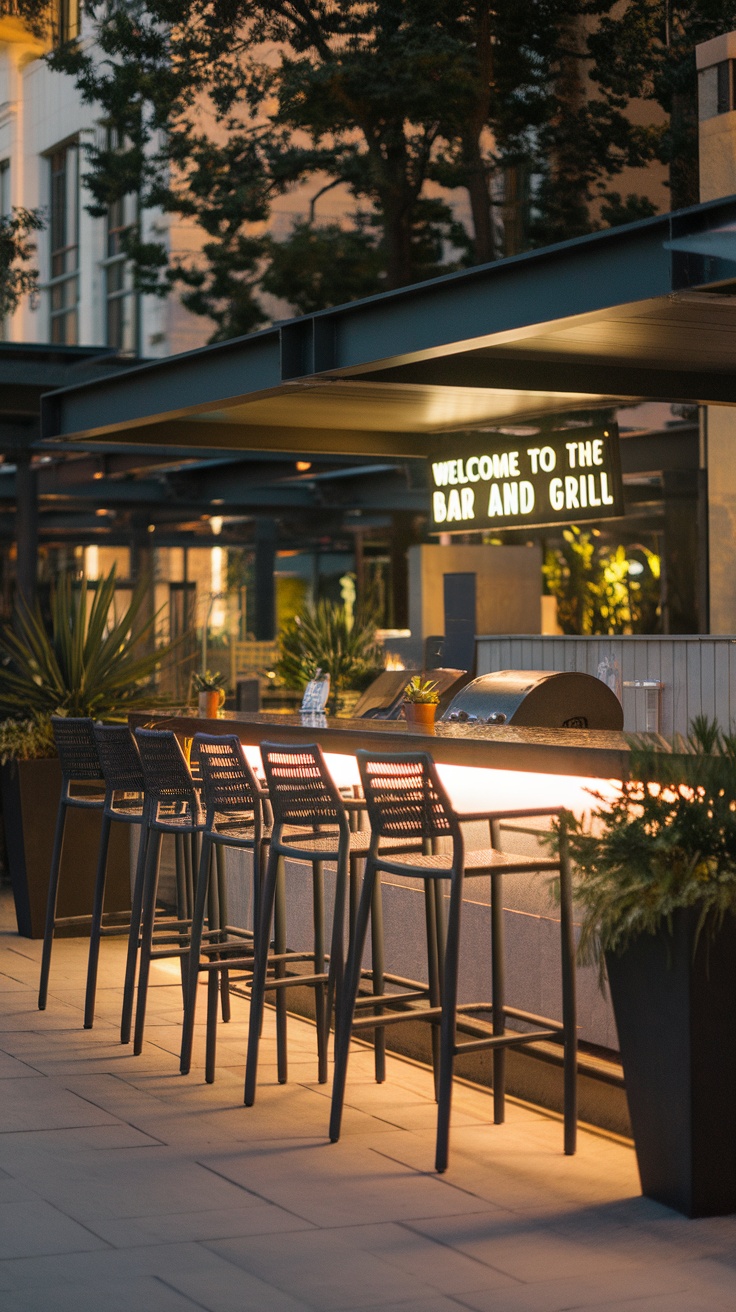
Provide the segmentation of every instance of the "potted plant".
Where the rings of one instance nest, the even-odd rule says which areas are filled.
[[[0,780],[9,876],[13,888],[19,933],[29,937],[42,937],[54,830],[62,779],[50,724],[51,714],[88,715],[98,719],[124,719],[129,709],[152,704],[151,678],[169,649],[143,650],[153,638],[156,617],[143,618],[146,585],[138,587],[120,619],[114,614],[115,570],[94,586],[90,605],[87,584],[75,588],[70,577],[62,577],[53,592],[49,627],[37,606],[30,610],[21,602],[10,627],[0,636]],[[100,826],[100,812],[75,810],[69,814],[59,890],[59,916],[85,915],[91,908]],[[128,837],[121,826],[112,826],[106,903],[109,910],[123,910],[130,906],[130,866]]]
[[[216,719],[225,700],[225,675],[219,672],[213,673],[208,669],[200,673],[194,673],[192,677],[193,687],[198,696],[198,713],[202,718]]]
[[[286,686],[303,690],[319,669],[330,678],[330,697],[326,708],[329,714],[336,712],[348,691],[362,689],[383,668],[384,652],[376,638],[375,619],[370,615],[358,610],[354,616],[343,607],[327,601],[320,601],[316,607],[307,606],[284,626],[279,636],[279,659],[275,670]]]
[[[408,684],[404,693],[403,714],[409,726],[428,732],[433,729],[439,697],[436,683],[429,680],[423,680],[420,675],[415,675]]]
[[[736,859],[736,738],[699,716],[687,736],[670,742],[632,738],[629,779],[617,786],[610,800],[595,794],[597,804],[586,821],[567,816],[570,847],[576,870],[576,898],[583,917],[579,948],[582,961],[597,961],[602,979],[608,974],[643,1193],[692,1217],[736,1212]]]

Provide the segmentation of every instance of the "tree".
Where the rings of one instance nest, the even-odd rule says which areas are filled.
[[[204,234],[203,248],[192,259],[172,264],[155,223],[132,224],[123,240],[140,290],[166,292],[178,281],[187,308],[213,319],[216,339],[248,331],[265,321],[259,291],[279,295],[301,312],[410,282],[528,245],[538,245],[653,212],[645,197],[619,195],[611,186],[621,169],[670,154],[673,176],[693,175],[692,108],[695,92],[692,44],[728,21],[736,0],[692,0],[688,6],[669,3],[670,25],[661,35],[664,0],[541,0],[522,5],[512,0],[290,0],[86,0],[86,22],[95,42],[68,42],[49,55],[52,66],[73,76],[84,98],[98,107],[108,138],[89,149],[87,178],[95,214],[128,193],[138,194],[142,214],[164,211],[194,219]],[[284,240],[266,233],[274,198],[311,181],[316,198],[338,186],[351,197],[340,224],[300,219]],[[504,179],[531,180],[534,221],[526,233],[503,234]],[[670,116],[670,127],[643,127],[630,121],[629,102],[641,96],[657,99]],[[432,184],[467,192],[471,221],[468,233]],[[19,0],[27,9],[44,8],[46,0]]]
[[[36,252],[32,234],[44,228],[44,220],[39,210],[31,210],[15,207],[9,215],[0,215],[0,321],[15,310],[23,297],[28,294],[32,295],[38,291],[38,271],[31,262]]]
[[[589,43],[593,63],[590,75],[602,90],[601,126],[615,127],[623,144],[634,148],[642,162],[655,157],[668,165],[672,208],[696,204],[699,198],[697,82],[695,54],[696,45],[736,28],[736,3],[732,0],[627,0],[627,5],[611,9],[607,2],[590,1],[590,11],[600,16]],[[637,128],[626,119],[626,108],[634,97],[655,102],[664,112],[665,120],[661,127]]]

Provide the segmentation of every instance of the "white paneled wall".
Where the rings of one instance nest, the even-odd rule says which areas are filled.
[[[512,635],[479,637],[477,641],[477,674],[508,669],[579,671],[596,675],[601,661],[612,658],[618,663],[623,683],[648,680],[661,681],[663,685],[660,728],[661,733],[686,732],[693,717],[701,713],[716,719],[725,728],[736,722],[736,638],[716,636],[620,637],[565,637]],[[626,731],[637,732],[646,730],[646,690],[623,687],[623,700]]]

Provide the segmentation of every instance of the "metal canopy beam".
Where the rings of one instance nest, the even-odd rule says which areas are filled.
[[[51,440],[223,450],[240,448],[383,455],[392,458],[423,454],[427,434],[500,422],[510,417],[646,397],[736,404],[733,363],[736,356],[736,306],[731,296],[708,298],[702,291],[736,284],[736,260],[701,253],[702,236],[736,224],[736,197],[581,238],[285,323],[279,327],[52,394],[44,400],[42,437]],[[701,323],[709,328],[707,348],[692,327]],[[677,308],[697,300],[699,304],[678,317]]]

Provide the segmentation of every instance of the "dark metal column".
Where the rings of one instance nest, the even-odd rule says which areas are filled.
[[[262,519],[256,520],[255,541],[254,582],[255,588],[255,639],[261,641],[271,641],[275,637],[276,621],[275,590],[275,567],[277,536],[277,525],[274,519]]]
[[[16,529],[17,551],[17,579],[18,593],[30,607],[34,604],[36,596],[38,548],[38,511],[37,474],[31,463],[30,451],[19,451],[12,457],[16,467]]]

